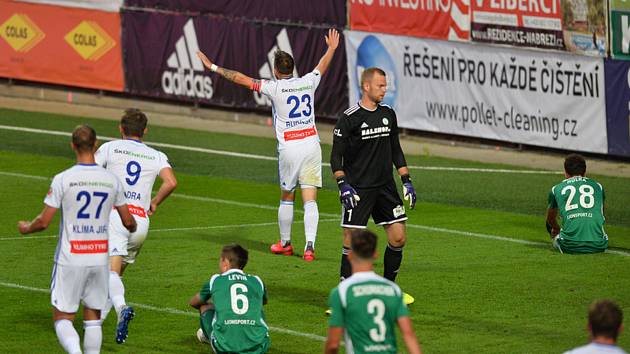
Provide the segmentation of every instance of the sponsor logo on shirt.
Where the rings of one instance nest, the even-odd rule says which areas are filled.
[[[127,205],[130,214],[138,216],[144,218],[146,218],[146,214],[145,210],[141,207],[129,204]]]
[[[398,205],[392,210],[393,212],[394,217],[397,218],[405,214],[405,210],[404,206],[400,205]]]
[[[157,158],[154,156],[152,156],[134,152],[126,150],[121,150],[115,147],[114,152],[116,154],[128,155],[135,158],[140,158],[150,160],[154,160]]]
[[[71,248],[71,253],[82,254],[89,254],[108,253],[108,240],[70,240]]]
[[[381,127],[362,129],[361,132],[362,138],[363,140],[381,137],[385,137],[390,135],[391,129],[387,126],[383,126]]]
[[[305,86],[298,88],[285,88],[281,89],[281,92],[284,93],[300,92],[305,90],[309,90],[313,89],[313,86],[311,85],[307,85],[309,86]]]
[[[312,136],[317,135],[317,132],[314,127],[309,127],[311,128],[303,129],[304,130],[286,131],[284,133],[284,140],[287,141],[295,140],[299,140]]]

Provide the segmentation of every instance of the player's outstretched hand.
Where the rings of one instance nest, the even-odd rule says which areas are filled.
[[[196,54],[203,63],[206,68],[211,69],[212,64],[213,64],[203,52],[199,51],[198,50]]]
[[[404,199],[408,201],[410,209],[414,209],[415,207],[416,202],[417,198],[416,192],[410,180],[407,182],[403,183],[403,193]]]
[[[30,222],[26,221],[19,221],[18,224],[18,229],[21,234],[27,234],[29,228]]]
[[[330,48],[334,50],[338,47],[339,43],[339,34],[337,30],[335,29],[329,29],[328,34],[325,38],[326,43]]]

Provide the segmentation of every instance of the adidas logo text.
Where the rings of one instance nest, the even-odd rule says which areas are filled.
[[[267,61],[259,70],[259,76],[263,79],[270,79],[274,78],[273,69],[274,53],[279,49],[293,56],[292,48],[291,46],[286,28],[283,28],[276,37],[276,44],[270,50],[267,55]],[[264,105],[271,106],[271,100],[267,97],[257,92],[253,91],[255,101],[259,105]],[[298,77],[297,69],[295,66],[293,74],[294,77]]]
[[[203,64],[196,54],[199,48],[192,18],[183,26],[184,35],[177,40],[175,50],[169,57],[167,61],[168,69],[163,72],[161,81],[163,90],[166,94],[211,99],[213,95],[212,79],[208,76],[196,73],[204,71]]]

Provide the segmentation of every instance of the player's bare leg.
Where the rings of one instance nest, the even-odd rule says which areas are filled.
[[[281,199],[278,211],[278,222],[280,233],[280,240],[271,246],[271,252],[275,254],[289,255],[293,255],[293,249],[291,245],[291,228],[293,220],[295,193],[294,191],[283,191],[281,193]]]
[[[317,197],[317,187],[305,186],[301,188],[302,197],[304,208],[304,224],[306,240],[303,259],[307,261],[312,261],[315,259],[314,252],[318,226],[319,216],[318,206],[316,201]]]
[[[389,280],[394,281],[399,271],[403,256],[403,251],[406,241],[406,226],[404,222],[398,222],[383,226],[388,239],[388,244],[384,254],[384,277]],[[410,295],[405,292],[403,298],[406,304],[411,304],[416,300]]]

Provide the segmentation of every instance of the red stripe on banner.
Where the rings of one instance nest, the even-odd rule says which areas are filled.
[[[70,240],[71,248],[71,253],[80,254],[89,254],[108,253],[108,240]]]
[[[317,134],[317,131],[312,127],[307,129],[292,131],[288,131],[284,132],[284,140],[287,141],[296,140],[300,140]]]

